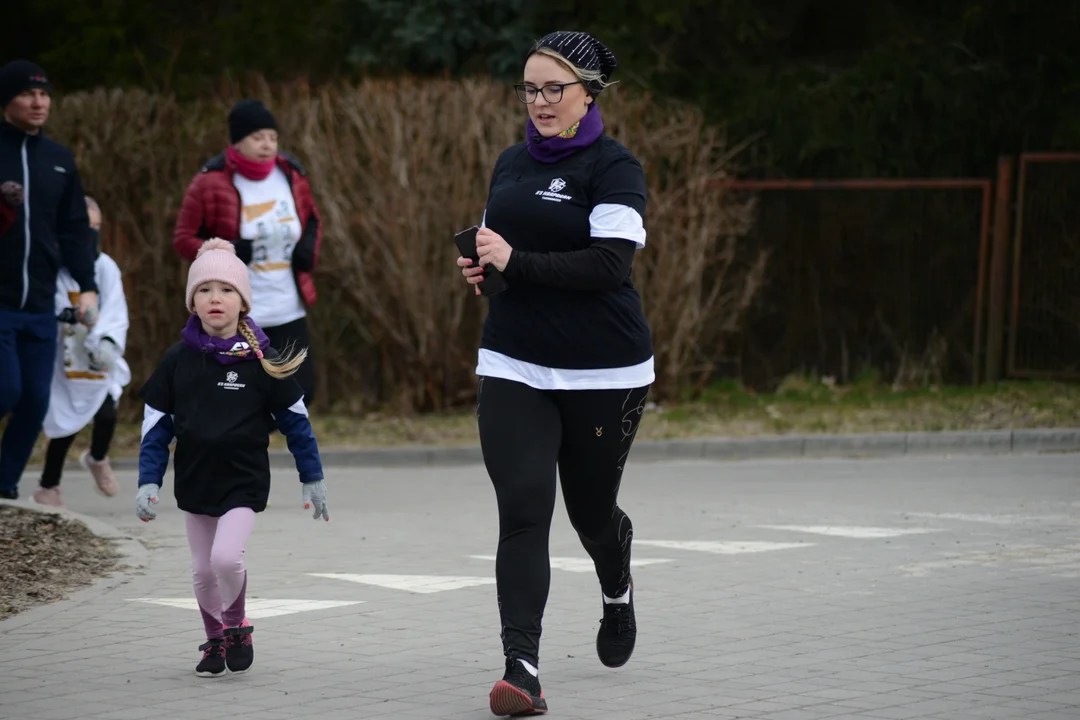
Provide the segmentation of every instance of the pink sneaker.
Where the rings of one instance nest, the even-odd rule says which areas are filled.
[[[111,466],[107,457],[100,461],[93,460],[90,456],[90,451],[86,450],[80,457],[80,462],[91,474],[98,488],[104,495],[109,496],[115,495],[118,489]]]
[[[46,488],[39,487],[33,494],[33,498],[37,503],[59,508],[65,508],[65,505],[61,502],[60,491],[60,487]]]

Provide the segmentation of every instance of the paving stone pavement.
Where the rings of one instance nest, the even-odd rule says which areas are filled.
[[[640,632],[635,656],[626,667],[610,671],[595,659],[594,638],[601,611],[598,584],[560,505],[556,511],[551,547],[554,569],[541,653],[541,678],[553,717],[570,719],[727,718],[900,720],[1077,719],[1080,704],[1080,455],[953,458],[640,463],[627,468],[621,503],[635,522],[636,603]],[[314,522],[301,508],[295,474],[278,470],[269,511],[260,516],[248,549],[249,613],[255,626],[256,663],[251,673],[209,681],[193,676],[202,624],[191,600],[189,558],[182,522],[167,489],[156,522],[144,525],[133,516],[134,474],[121,473],[122,494],[111,499],[94,494],[89,476],[69,470],[62,485],[69,507],[133,534],[148,547],[148,565],[120,582],[0,622],[0,717],[23,720],[204,720],[208,717],[432,720],[489,718],[487,692],[502,670],[491,559],[498,529],[494,496],[481,466],[330,470],[331,523]],[[29,472],[21,489],[29,496],[36,478]]]

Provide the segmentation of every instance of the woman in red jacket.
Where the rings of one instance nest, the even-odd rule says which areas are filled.
[[[238,102],[228,116],[230,147],[206,163],[186,191],[174,231],[173,246],[178,254],[192,262],[204,241],[217,236],[234,242],[237,254],[249,268],[253,304],[251,316],[263,328],[275,348],[285,352],[290,344],[309,348],[309,361],[302,365],[296,376],[304,392],[305,404],[310,407],[315,392],[306,310],[317,300],[312,274],[320,251],[322,230],[319,216],[304,169],[292,156],[278,150],[276,119],[260,101],[249,99]]]

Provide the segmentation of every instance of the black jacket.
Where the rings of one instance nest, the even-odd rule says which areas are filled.
[[[293,456],[301,483],[323,480],[323,469],[316,441],[302,400],[303,392],[295,378],[273,379],[253,357],[224,365],[182,339],[171,347],[139,393],[145,402],[143,432],[139,460],[139,485],[154,484],[161,488],[169,462],[169,445],[176,440],[173,462],[174,495],[181,511],[219,517],[235,507],[247,507],[259,513],[265,509],[272,481],[268,452],[269,437],[274,427],[282,433]],[[278,355],[267,340],[263,345],[267,359]]]
[[[23,204],[18,207],[11,227],[0,236],[0,309],[41,313],[54,311],[57,272],[64,265],[84,292],[97,291],[94,276],[94,256],[83,187],[72,155],[68,149],[39,133],[31,135],[0,119],[0,183],[15,182],[23,186]]]

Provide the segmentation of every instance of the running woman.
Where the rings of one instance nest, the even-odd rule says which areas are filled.
[[[608,668],[627,663],[635,647],[636,631],[630,563],[632,523],[617,503],[620,481],[654,377],[652,337],[630,274],[635,251],[645,246],[646,180],[641,164],[628,149],[606,134],[596,101],[617,65],[613,53],[598,40],[583,32],[554,32],[536,43],[528,53],[517,95],[528,110],[525,141],[504,150],[494,166],[483,224],[477,236],[479,267],[462,257],[456,263],[479,295],[485,269],[493,267],[504,275],[510,288],[491,297],[478,358],[478,425],[484,461],[497,497],[500,528],[495,572],[506,673],[489,694],[494,715],[542,714],[547,710],[538,670],[541,626],[550,584],[549,538],[558,471],[569,519],[596,567],[604,610],[595,644],[600,661]]]
[[[278,125],[272,113],[259,100],[245,99],[235,103],[228,116],[229,144],[223,153],[207,161],[189,185],[181,205],[173,236],[173,248],[183,258],[192,262],[206,238],[221,237],[234,243],[238,256],[248,268],[252,290],[252,317],[281,352],[293,345],[308,349],[308,361],[300,366],[295,377],[304,391],[305,406],[313,406],[316,381],[311,350],[308,314],[317,297],[314,275],[322,243],[322,225],[307,172],[297,159],[279,149]]]

